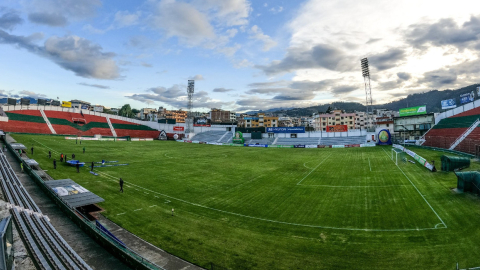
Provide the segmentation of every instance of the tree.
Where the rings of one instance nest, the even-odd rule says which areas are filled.
[[[130,118],[133,118],[137,115],[136,114],[131,108],[129,104],[124,104],[120,110],[119,109],[118,115]],[[140,111],[133,109],[138,112]]]
[[[331,105],[330,107],[329,105],[326,111],[327,114],[330,114],[332,111]]]

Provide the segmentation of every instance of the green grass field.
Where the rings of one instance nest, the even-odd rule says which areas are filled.
[[[54,179],[70,178],[106,200],[101,205],[106,217],[151,243],[190,262],[206,267],[212,262],[230,269],[454,269],[457,261],[462,268],[480,266],[480,199],[468,194],[457,194],[450,189],[457,186],[454,173],[431,172],[417,164],[399,162],[398,166],[390,159],[391,147],[332,149],[253,148],[188,144],[173,142],[111,142],[87,141],[80,144],[55,136],[13,135],[15,139],[28,147],[35,146],[35,158]],[[73,152],[82,162],[113,160],[130,165],[95,169],[101,176],[94,176],[85,168],[76,174],[75,168],[60,164],[54,171],[52,161],[47,158],[48,149],[58,161],[60,151],[70,157]],[[416,152],[428,160],[434,159],[439,168],[441,152],[415,148]],[[124,194],[119,193],[118,177],[125,180]],[[468,171],[480,168],[475,162]],[[171,216],[171,208],[175,208],[175,217]],[[86,154],[80,153],[85,145]]]

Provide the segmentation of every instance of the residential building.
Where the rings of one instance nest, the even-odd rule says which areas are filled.
[[[253,116],[249,116],[245,115],[242,119],[238,119],[237,126],[240,127],[246,127],[244,128],[253,127],[278,127],[279,121],[278,117],[270,116],[266,116],[265,113],[257,113],[259,114]]]
[[[84,101],[75,99],[70,101],[71,102],[71,106],[72,108],[76,108],[81,109],[79,108],[85,109],[89,109],[91,105],[91,103]]]
[[[341,110],[334,110],[329,114],[316,114],[313,116],[314,120],[313,122],[313,126],[316,131],[326,131],[327,126],[344,125],[348,126],[348,130],[354,129],[356,122],[356,113],[347,113]]]
[[[176,123],[185,123],[185,119],[187,118],[187,114],[188,112],[181,109],[177,110],[167,110],[166,108],[160,107],[159,108],[157,115],[158,115],[158,119],[175,119],[176,121]]]
[[[214,108],[213,107],[209,113],[209,118],[212,124],[231,123],[237,122],[236,121],[236,113],[234,112],[218,109]]]

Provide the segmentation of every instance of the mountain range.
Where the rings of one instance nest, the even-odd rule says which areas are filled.
[[[454,90],[449,89],[438,91],[440,90],[433,90],[421,93],[410,94],[406,97],[389,103],[373,105],[373,109],[385,109],[397,111],[402,108],[413,107],[415,106],[426,105],[427,112],[441,112],[441,100],[454,99],[456,102],[457,106],[461,106],[460,101],[460,95],[473,92],[475,93],[475,99],[480,98],[477,88],[480,84],[475,84]],[[366,109],[365,105],[357,102],[334,102],[331,103],[303,108],[277,109],[272,109],[267,111],[276,114],[282,114],[293,117],[306,116],[310,116],[314,113],[323,113],[327,111],[329,107],[332,109],[339,109],[347,111],[345,112],[361,111],[365,111]]]

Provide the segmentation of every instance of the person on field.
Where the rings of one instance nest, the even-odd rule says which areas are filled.
[[[53,160],[53,166],[55,170],[56,168],[56,159]]]
[[[49,151],[49,160],[51,157],[51,151]]]
[[[60,162],[63,162],[64,157],[63,153],[61,153],[60,158]]]
[[[124,182],[122,178],[120,178],[119,182],[120,188],[120,192],[124,193],[123,192],[123,184]]]
[[[105,165],[105,160],[102,160],[102,166]]]
[[[67,163],[67,155],[64,156],[65,160],[65,163]]]
[[[72,154],[72,160],[76,159],[75,158],[75,154]]]
[[[34,149],[33,145],[31,148],[31,153],[33,156]]]
[[[95,170],[94,169],[94,162],[92,160],[91,167],[91,171]]]
[[[172,213],[171,211],[173,217],[174,215],[174,208],[172,208]]]
[[[83,147],[83,153],[85,153],[85,147]]]
[[[81,172],[79,171],[80,167],[80,164],[78,160],[77,161],[76,165],[77,173]]]

